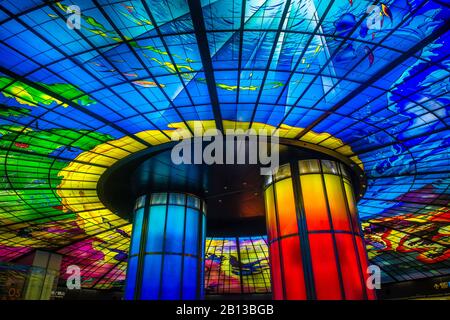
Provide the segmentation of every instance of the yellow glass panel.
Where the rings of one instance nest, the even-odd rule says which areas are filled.
[[[359,232],[359,225],[357,215],[357,211],[355,202],[354,197],[353,190],[350,184],[344,181],[344,186],[346,194],[347,201],[353,226],[354,232]]]
[[[273,185],[271,185],[265,190],[264,194],[266,210],[266,215],[268,234],[270,240],[273,239],[277,238],[277,229],[275,213],[275,207],[273,189]]]
[[[298,227],[295,206],[294,191],[293,193],[292,179],[288,178],[275,183],[276,197],[277,203],[278,219],[280,232],[280,236],[298,233]]]
[[[330,228],[326,203],[324,195],[324,191],[321,174],[309,174],[307,175],[301,175],[300,179],[303,201],[308,229],[309,231],[318,230],[329,230]]]
[[[350,227],[349,222],[345,200],[340,178],[341,177],[329,174],[325,174],[324,178],[327,191],[328,201],[333,223],[334,230],[350,231]]]

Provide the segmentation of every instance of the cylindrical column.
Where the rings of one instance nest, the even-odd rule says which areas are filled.
[[[368,262],[358,218],[351,180],[345,166],[335,161],[314,159],[295,161],[281,166],[275,174],[267,177],[264,190],[272,279],[272,290],[274,299],[331,299],[336,300],[375,299],[374,292],[366,287],[367,269]]]
[[[206,218],[204,201],[193,195],[182,193],[154,193],[138,197],[135,207],[131,244],[129,254],[125,294],[125,299],[130,300],[134,299],[155,300],[201,299],[203,295],[204,251]]]

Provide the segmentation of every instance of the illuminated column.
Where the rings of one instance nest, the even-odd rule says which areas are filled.
[[[24,263],[31,262],[25,288],[24,289],[24,294],[23,299],[28,300],[51,300],[52,292],[56,289],[61,266],[62,256],[58,254],[37,250],[32,256],[24,257],[25,258],[18,263]]]
[[[155,193],[139,197],[136,202],[134,213],[133,229],[129,256],[125,294],[125,299],[130,300],[134,299],[151,300],[202,299],[203,295],[203,283],[205,228],[205,205],[201,199],[193,195],[182,193]]]
[[[344,166],[334,161],[313,159],[291,162],[280,167],[276,174],[267,177],[264,190],[272,277],[272,290],[274,299],[329,299],[336,300],[375,299],[374,291],[366,288],[367,268],[368,262],[358,218],[351,180]]]

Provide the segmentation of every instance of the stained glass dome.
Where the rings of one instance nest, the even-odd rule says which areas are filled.
[[[351,0],[170,0],[160,1],[78,0],[75,8],[70,1],[5,0],[0,3],[0,144],[1,174],[0,207],[0,262],[14,263],[38,249],[63,254],[63,267],[75,264],[83,268],[83,288],[106,289],[123,285],[132,224],[108,209],[99,199],[97,185],[102,174],[115,163],[139,151],[169,142],[174,131],[181,128],[194,133],[194,129],[264,128],[277,131],[281,137],[309,143],[335,151],[350,159],[367,174],[367,189],[358,205],[370,261],[381,268],[384,282],[395,282],[450,274],[450,213],[449,209],[450,161],[449,30],[450,8],[446,1],[398,0],[375,1]]]

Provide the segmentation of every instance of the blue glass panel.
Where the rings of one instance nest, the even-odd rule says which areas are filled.
[[[202,256],[204,256],[205,251],[205,247],[206,231],[206,217],[204,214],[202,217],[202,240],[203,238],[202,245]]]
[[[166,211],[166,206],[160,205],[162,206],[150,206],[149,219],[147,233],[146,252],[162,252],[163,243],[164,235],[164,230]]]
[[[167,300],[180,299],[180,293],[181,271],[181,261],[182,257],[178,255],[164,255],[163,278],[162,287],[163,289],[161,298]]]
[[[192,257],[184,257],[183,283],[183,292],[182,299],[196,299],[197,281],[197,259]]]
[[[144,208],[140,208],[142,209],[137,210],[135,214],[135,219],[133,224],[132,235],[132,242],[131,246],[130,255],[136,254],[139,252],[140,242],[142,232],[143,218]]]
[[[169,196],[169,202],[170,204],[183,205],[184,207],[185,201],[185,197],[187,197],[183,194],[175,193],[171,193]]]
[[[195,208],[200,208],[200,201],[197,197],[191,196],[187,196],[187,206]]]
[[[180,206],[169,206],[168,210],[168,214],[166,230],[166,235],[165,252],[182,253],[183,235],[184,231],[185,208]]]
[[[126,300],[131,300],[134,298],[134,294],[136,283],[137,262],[138,261],[137,257],[131,257],[128,262],[127,277],[126,283],[125,296],[124,296]]]
[[[151,204],[165,204],[167,201],[167,194],[165,193],[153,193],[151,199]]]
[[[161,265],[162,255],[146,255],[144,259],[144,268],[142,280],[141,293],[141,299],[146,300],[154,300],[158,299],[158,296],[160,287]]]
[[[206,233],[206,216],[204,213],[202,216],[202,251],[201,256],[202,258],[205,257],[205,253]],[[200,280],[201,278],[203,282],[204,281],[205,275],[205,261],[203,258],[201,261],[201,268]],[[201,289],[201,297],[204,297],[205,292],[204,291],[205,287],[202,282]]]
[[[186,223],[185,246],[185,253],[188,254],[197,255],[198,251],[198,237],[199,232],[198,228],[199,220],[199,211],[187,207]]]
[[[140,196],[136,201],[135,206],[135,210],[140,208],[144,206],[145,204],[146,196],[144,195]]]

